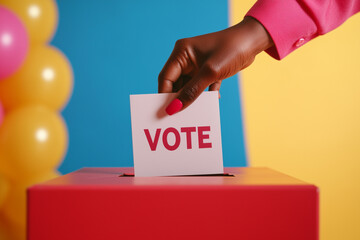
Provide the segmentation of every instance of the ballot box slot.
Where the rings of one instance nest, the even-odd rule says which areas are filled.
[[[231,173],[222,173],[218,174],[205,174],[189,175],[184,175],[168,176],[169,177],[200,177],[235,177],[235,175]],[[134,177],[134,174],[132,173],[123,173],[118,176],[120,177]]]

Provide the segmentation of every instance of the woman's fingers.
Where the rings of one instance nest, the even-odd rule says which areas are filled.
[[[172,57],[171,56],[164,66],[158,77],[158,92],[161,93],[169,93],[173,92],[173,86],[174,84],[178,79],[181,75],[182,70],[180,64]]]
[[[217,81],[213,83],[209,86],[209,91],[219,91],[221,86],[222,80],[218,80],[220,81]]]
[[[166,109],[166,111],[170,116],[184,109],[193,103],[208,86],[213,83],[216,82],[218,74],[216,69],[209,63],[205,63],[201,68],[197,74],[187,83],[185,85],[180,91],[178,97],[171,102]],[[213,86],[220,88],[217,84]]]

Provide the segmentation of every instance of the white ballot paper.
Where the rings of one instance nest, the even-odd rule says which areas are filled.
[[[223,168],[221,134],[218,92],[203,92],[194,103],[182,111],[170,116],[166,114],[165,110],[168,104],[176,97],[176,93],[135,95],[130,95],[132,134],[135,177],[156,176],[191,175],[212,174],[223,174]]]

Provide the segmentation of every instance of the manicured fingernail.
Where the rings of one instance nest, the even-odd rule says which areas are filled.
[[[182,109],[183,105],[183,104],[179,99],[175,99],[167,106],[166,110],[165,110],[168,115],[172,115],[178,112]]]

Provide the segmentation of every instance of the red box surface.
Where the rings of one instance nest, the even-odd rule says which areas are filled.
[[[118,177],[123,173],[131,173],[133,168],[85,168],[32,187],[28,189],[28,240],[34,240],[83,239],[90,240],[107,239],[208,239],[279,240],[318,240],[318,188],[314,186],[267,168],[225,168],[226,172],[233,173],[233,176],[135,177],[126,176]]]

